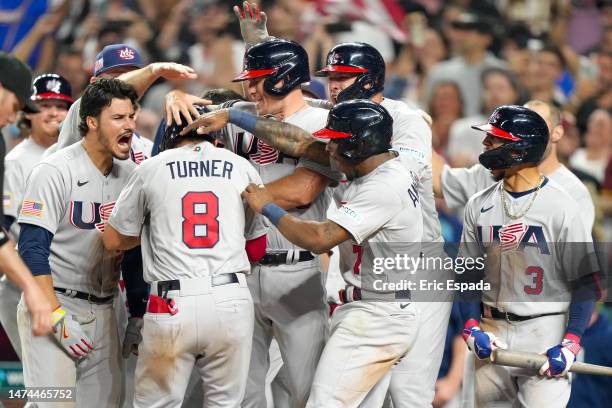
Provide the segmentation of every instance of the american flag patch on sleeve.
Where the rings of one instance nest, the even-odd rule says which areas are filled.
[[[20,214],[25,215],[30,215],[38,217],[42,217],[44,205],[42,202],[35,201],[26,199],[23,202]]]

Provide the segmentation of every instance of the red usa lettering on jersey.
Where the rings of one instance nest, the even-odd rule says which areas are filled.
[[[79,201],[71,201],[70,206],[70,222],[75,228],[87,230],[96,229],[103,233],[105,228],[106,223],[110,217],[116,201],[102,204],[100,203],[85,202]]]
[[[520,245],[537,246],[541,254],[550,255],[551,253],[542,227],[518,222],[506,225],[497,225],[483,226],[479,225],[476,227],[477,239],[480,244],[484,247],[492,243],[501,243],[502,249],[507,250],[516,248]]]

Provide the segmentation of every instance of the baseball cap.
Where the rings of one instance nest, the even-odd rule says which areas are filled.
[[[65,78],[57,74],[47,73],[48,74],[43,74],[37,77],[33,80],[33,88],[34,92],[31,99],[36,101],[39,100],[53,99],[67,101],[65,102],[73,103],[74,101],[70,84]]]
[[[143,66],[140,54],[135,48],[125,44],[113,44],[104,47],[102,51],[97,54],[94,67],[94,76],[98,76],[110,69],[125,66],[131,66],[135,68],[140,68]]]
[[[312,94],[316,99],[325,99],[326,93],[325,86],[320,81],[312,80],[308,82],[301,84],[302,91]]]
[[[32,92],[32,73],[28,66],[13,56],[4,52],[0,51],[0,82],[2,86],[15,94],[20,103],[24,105],[23,110],[28,113],[35,113],[39,111],[34,102],[30,99]]]

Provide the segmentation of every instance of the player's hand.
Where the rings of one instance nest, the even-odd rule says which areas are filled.
[[[184,135],[197,128],[197,133],[202,134],[208,134],[212,132],[217,131],[223,128],[227,125],[229,117],[229,109],[220,109],[205,114],[199,117],[183,129],[180,134]]]
[[[247,46],[258,43],[269,37],[266,25],[267,23],[267,15],[263,12],[261,12],[257,3],[250,3],[244,0],[242,9],[240,6],[234,6],[233,10],[239,21],[241,33],[243,39]]]
[[[154,75],[158,77],[162,77],[168,80],[185,80],[196,79],[197,75],[194,69],[188,66],[177,63],[171,62],[159,62],[150,64],[149,67]]]
[[[492,333],[488,332],[484,332],[476,325],[466,325],[463,332],[463,337],[469,348],[480,360],[489,358],[493,350],[500,348],[504,349],[508,347]]]
[[[561,377],[566,375],[569,371],[573,363],[576,359],[576,356],[580,350],[580,344],[577,342],[566,338],[559,344],[546,350],[547,361],[540,367],[539,372],[540,375],[551,377]]]
[[[242,198],[246,200],[251,208],[257,213],[261,213],[263,208],[265,205],[273,202],[273,198],[272,194],[268,191],[264,185],[258,185],[251,183],[246,188],[241,194]]]
[[[461,380],[457,381],[455,378],[451,378],[447,376],[436,381],[435,388],[435,395],[432,404],[434,408],[442,407],[449,401],[457,395],[461,388]]]
[[[51,304],[36,282],[25,289],[23,293],[27,308],[31,316],[32,335],[39,336],[47,335],[53,332],[54,323],[52,317],[53,310]]]
[[[179,90],[173,90],[166,95],[164,99],[164,103],[166,126],[169,127],[173,122],[178,125],[182,125],[181,115],[186,119],[188,123],[192,123],[194,118],[198,117],[199,113],[193,105],[195,104],[202,105],[210,105],[212,102],[184,92]]]
[[[123,357],[127,359],[132,353],[138,356],[138,346],[142,340],[142,335],[141,333],[143,325],[143,318],[131,317],[128,319],[128,323],[125,334],[122,347],[122,353]]]
[[[72,358],[79,359],[86,357],[94,348],[93,342],[84,332],[79,321],[72,315],[67,315],[57,324],[56,328],[55,337],[59,343]]]

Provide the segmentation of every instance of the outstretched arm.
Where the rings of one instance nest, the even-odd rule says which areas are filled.
[[[267,29],[267,15],[259,9],[259,5],[255,3],[249,3],[248,1],[244,1],[242,7],[238,6],[233,7],[234,12],[239,21],[241,34],[247,48],[257,43],[262,42],[270,38]]]
[[[344,228],[332,221],[326,220],[321,222],[305,220],[300,219],[287,213],[273,202],[273,197],[267,189],[262,185],[249,184],[242,194],[242,196],[248,203],[253,210],[266,216],[289,241],[300,247],[317,254],[325,253],[335,246],[347,240],[352,239],[351,234]]]
[[[198,133],[208,133],[220,130],[228,124],[232,123],[253,134],[281,152],[294,157],[304,157],[321,164],[329,166],[329,155],[326,149],[326,144],[314,137],[306,131],[296,126],[290,124],[256,116],[250,113],[234,108],[220,110],[203,115],[187,126],[181,133],[183,135],[198,127]]]
[[[164,78],[170,80],[183,80],[196,79],[197,75],[192,68],[181,64],[170,62],[160,62],[156,63],[152,63],[142,68],[122,74],[117,78],[128,83],[134,87],[139,97],[142,97],[147,89],[159,78]]]

